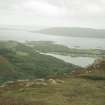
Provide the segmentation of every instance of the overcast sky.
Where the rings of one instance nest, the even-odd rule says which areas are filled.
[[[80,27],[84,27],[101,28],[105,28],[105,0],[0,0],[0,25],[26,25],[51,26],[68,26],[75,27],[73,26]]]

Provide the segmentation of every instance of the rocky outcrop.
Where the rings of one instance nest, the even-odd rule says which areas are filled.
[[[92,65],[91,65],[86,68],[89,72],[91,70],[92,71],[101,70],[105,71],[105,59],[101,58],[96,60],[95,61]]]
[[[84,76],[89,74],[93,74],[98,75],[98,74],[102,76],[103,74],[105,77],[105,59],[103,58],[99,58],[101,59],[96,59],[94,62],[94,63],[83,69],[80,69],[72,71],[71,75],[72,74],[74,76]]]
[[[55,85],[62,84],[65,82],[63,80],[57,79],[50,79],[44,80],[46,79],[40,79],[30,80],[26,79],[28,80],[24,80],[10,81],[6,82],[0,86],[1,88],[4,87],[9,87],[7,86],[14,87],[26,87],[26,88],[34,86],[42,86]]]
[[[52,85],[57,85],[57,84],[56,80],[52,79],[50,79],[49,78],[48,83]]]
[[[105,59],[99,59],[95,60],[95,62],[93,64],[94,69],[105,69]]]

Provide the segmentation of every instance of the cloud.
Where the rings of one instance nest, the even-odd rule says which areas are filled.
[[[16,11],[28,14],[38,15],[41,16],[56,17],[62,16],[66,15],[66,9],[64,8],[59,7],[54,5],[47,2],[39,1],[31,0],[29,1],[30,0],[21,2],[21,4],[20,4],[16,6],[15,5],[16,9],[15,7]]]
[[[72,15],[80,16],[78,17],[82,16],[80,17],[85,16],[89,17],[92,16],[97,15],[97,16],[101,14],[105,14],[105,2],[102,1],[104,0],[69,0],[71,1],[67,0],[66,1],[66,6],[70,12],[69,11],[70,15],[74,16]]]
[[[67,26],[84,26],[101,27],[105,27],[105,23],[104,25],[105,19],[105,0],[0,0],[0,23],[11,24],[35,24],[46,25],[53,26],[51,25],[60,26]]]

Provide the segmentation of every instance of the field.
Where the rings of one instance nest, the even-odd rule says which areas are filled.
[[[103,58],[97,60],[92,64],[85,68],[83,68],[73,64],[67,63],[54,57],[53,57],[46,55],[41,54],[37,51],[41,51],[40,48],[42,49],[42,52],[44,52],[43,49],[45,49],[45,52],[48,51],[54,52],[53,48],[54,50],[55,48],[55,52],[59,52],[65,49],[61,49],[65,46],[53,45],[52,43],[50,48],[48,42],[32,42],[33,46],[30,44],[14,42],[15,41],[9,41],[7,42],[0,42],[0,105],[105,105],[105,59]],[[103,56],[103,54],[96,55],[98,50],[94,50],[93,55],[98,56]],[[90,54],[91,57],[92,55],[91,49],[90,52],[86,52]],[[79,52],[75,50],[74,52],[79,54]],[[39,47],[39,43],[43,43],[40,45]],[[85,50],[83,52],[85,55]]]
[[[14,86],[1,89],[0,100],[0,105],[105,105],[105,80],[95,80],[87,79],[76,77],[71,77],[63,79],[64,83],[60,83],[55,85],[48,84],[47,86],[35,85],[34,85],[30,87],[20,87],[16,85],[14,85]]]

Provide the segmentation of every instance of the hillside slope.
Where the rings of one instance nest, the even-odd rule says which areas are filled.
[[[10,84],[6,86],[2,87],[0,87],[0,104],[9,105],[7,104],[14,105],[85,105],[104,105],[105,103],[105,60],[104,60],[100,59],[102,60],[97,60],[90,66],[84,70],[84,74],[82,71],[81,74],[75,75],[70,75],[70,77],[66,78],[62,78],[62,80],[59,80],[59,78],[55,79],[52,79],[45,80],[43,79],[39,81],[40,80],[28,81],[17,81]],[[51,80],[52,80],[52,84],[51,81]],[[104,75],[104,79],[103,77]]]
[[[12,82],[10,81],[5,84],[4,82],[4,84],[0,86],[0,105],[85,105],[104,105],[105,103],[105,60],[103,59],[98,59],[91,65],[81,72],[82,71],[80,68],[80,74],[76,75],[71,74],[68,78],[62,78],[62,80],[59,79],[59,77],[55,79],[43,79],[25,80],[19,80]],[[5,61],[4,58],[2,58],[2,61]]]
[[[19,79],[28,79],[41,78],[45,77],[44,78],[60,76],[64,75],[69,74],[72,70],[80,68],[81,67],[72,64],[66,63],[65,62],[54,57],[49,56],[41,54],[37,52],[30,47],[28,47],[21,43],[10,41],[8,42],[0,42],[0,77],[1,77],[0,81],[14,80]]]

